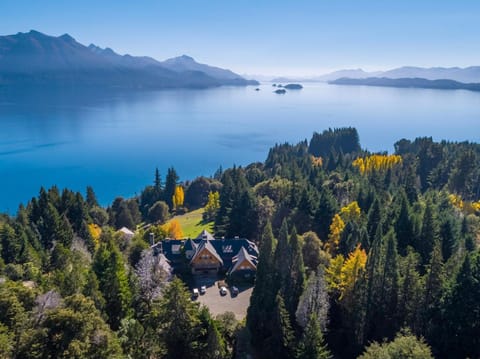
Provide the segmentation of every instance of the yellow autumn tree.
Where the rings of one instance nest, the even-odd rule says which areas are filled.
[[[96,249],[97,247],[98,249],[99,241],[102,231],[101,228],[97,225],[93,223],[89,223],[91,224],[88,224],[88,230],[93,240]]]
[[[220,207],[220,196],[218,191],[212,192],[211,190],[208,195],[208,200],[206,205],[205,205],[203,217],[205,221],[210,221],[214,219],[217,212]]]
[[[180,239],[184,237],[183,231],[181,227],[180,222],[176,219],[172,219],[172,220],[168,222],[163,225],[159,226],[160,231],[165,238],[178,239]]]
[[[339,291],[341,287],[341,274],[345,259],[344,259],[343,255],[338,255],[331,259],[329,265],[325,271],[325,279],[330,291]]]
[[[346,296],[353,291],[356,282],[360,278],[366,267],[367,255],[364,249],[361,248],[360,244],[358,244],[354,251],[350,253],[348,257],[345,261],[341,269],[341,275],[339,288],[340,290],[340,299],[342,299]]]
[[[344,221],[345,222],[358,222],[360,219],[361,214],[361,210],[357,202],[358,201],[354,201],[352,202],[346,206],[341,208],[340,213],[340,215]]]
[[[332,255],[334,255],[338,249],[342,233],[345,227],[345,223],[342,219],[339,214],[335,214],[335,215],[330,226],[330,231],[327,243],[326,242],[325,249]]]
[[[353,292],[356,282],[360,279],[364,272],[366,267],[367,254],[358,244],[354,251],[350,253],[346,260],[342,255],[338,255],[331,260],[330,263],[325,272],[326,280],[328,286],[331,291],[336,292],[340,300],[349,300],[349,295]]]
[[[184,191],[182,186],[176,186],[175,189],[174,194],[172,197],[172,201],[174,208],[177,208],[183,206],[184,202]]]
[[[381,155],[375,154],[368,156],[364,157],[360,157],[356,159],[352,163],[354,167],[357,167],[362,175],[367,174],[374,172],[384,172],[392,168],[397,165],[402,163],[402,157],[399,155]]]

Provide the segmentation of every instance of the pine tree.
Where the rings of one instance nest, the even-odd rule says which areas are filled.
[[[179,178],[174,168],[172,167],[168,169],[166,179],[164,192],[164,199],[167,204],[168,204],[170,209],[173,209],[174,207],[173,201],[173,197],[175,193],[175,189],[177,185],[177,182]]]
[[[329,359],[332,357],[330,352],[328,349],[323,337],[323,334],[316,316],[315,314],[312,314],[309,319],[302,338],[300,342],[297,350],[297,354],[296,358],[301,359]]]
[[[401,259],[402,261],[399,267],[400,276],[399,289],[398,316],[400,325],[409,327],[418,333],[418,317],[423,290],[421,278],[416,268],[418,267],[420,260],[419,255],[411,250],[407,253],[406,257]]]
[[[434,245],[429,264],[427,268],[424,297],[422,303],[421,329],[428,341],[433,342],[438,339],[437,334],[438,334],[437,330],[442,326],[441,313],[442,297],[443,297],[445,281],[445,275],[443,265],[443,257],[441,251],[441,243],[437,240]]]
[[[435,210],[432,202],[428,199],[426,206],[424,214],[422,224],[423,222],[420,236],[419,251],[422,257],[423,264],[426,264],[430,261],[431,255],[434,245],[438,239],[439,228],[437,220],[434,211]]]
[[[374,239],[377,233],[378,228],[379,228],[381,223],[382,217],[380,206],[380,204],[378,198],[375,198],[375,199],[368,213],[367,230],[368,235],[369,239],[369,243],[373,242]]]
[[[111,238],[105,236],[101,239],[102,244],[95,256],[93,265],[96,274],[99,280],[99,286],[105,300],[105,311],[108,316],[108,322],[114,331],[118,329],[122,319],[129,316],[131,312],[131,305],[132,295],[122,255]]]
[[[263,353],[264,357],[280,359],[291,359],[294,355],[294,343],[295,337],[290,320],[290,316],[287,310],[283,299],[280,295],[276,295],[275,304],[273,315],[272,334],[265,346],[266,351]]]
[[[305,271],[301,248],[295,227],[294,227],[290,236],[289,244],[290,250],[290,257],[289,262],[290,266],[283,269],[287,271],[286,285],[283,291],[285,300],[285,306],[290,315],[291,322],[293,323],[295,319],[295,314],[299,300],[305,288]]]
[[[291,257],[290,254],[290,247],[288,233],[288,226],[285,218],[282,223],[278,237],[278,242],[275,250],[274,261],[274,268],[276,276],[277,277],[275,281],[280,289],[286,286]]]
[[[185,285],[180,279],[174,278],[170,284],[165,289],[157,308],[154,309],[152,313],[155,317],[151,319],[156,322],[156,327],[159,332],[160,338],[165,345],[167,352],[164,358],[186,359],[198,356],[198,340],[200,333],[200,322],[198,304],[192,301],[189,293]]]
[[[396,235],[398,243],[398,250],[403,257],[407,252],[407,246],[414,246],[414,232],[413,223],[411,219],[409,206],[408,201],[406,194],[402,191],[400,195],[400,211],[394,225]]]
[[[443,357],[454,358],[476,358],[480,357],[480,337],[478,334],[480,330],[480,292],[480,252],[466,256],[455,282],[446,300],[445,313],[445,320],[440,325],[445,328],[443,337],[442,347],[444,348]]]
[[[274,307],[275,297],[278,290],[275,282],[274,263],[275,240],[272,231],[271,224],[267,221],[261,241],[260,253],[256,276],[255,283],[250,301],[250,305],[247,312],[247,325],[252,335],[252,341],[255,347],[260,348],[264,340],[271,335],[271,328],[272,308]]]
[[[0,230],[0,238],[1,258],[7,263],[16,263],[19,258],[21,250],[21,244],[18,238],[17,234],[12,226],[8,224],[3,224]]]
[[[454,221],[452,217],[447,217],[443,222],[440,227],[441,248],[444,262],[446,262],[452,255],[455,249],[456,243],[456,237]]]
[[[99,206],[93,187],[89,186],[87,186],[86,191],[86,202],[89,208],[91,208]]]

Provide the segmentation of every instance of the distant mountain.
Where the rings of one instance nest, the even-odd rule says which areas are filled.
[[[317,76],[289,78],[285,77],[278,77],[271,80],[273,82],[327,82],[342,78],[359,79],[363,79],[375,77],[396,79],[407,78],[421,78],[429,80],[434,80],[447,79],[465,83],[480,83],[480,66],[474,66],[465,68],[453,67],[449,68],[437,67],[427,68],[407,66],[385,71],[379,71],[367,72],[361,69],[351,69],[341,70]]]
[[[238,84],[242,84],[246,81],[243,77],[229,70],[198,63],[191,57],[186,55],[184,55],[174,58],[168,59],[160,63],[163,67],[172,71],[179,72],[179,73],[187,71],[198,71],[204,73],[209,76],[223,81],[227,84],[235,85]],[[258,81],[251,81],[247,80],[247,83],[253,85],[258,85]]]
[[[453,67],[449,68],[437,67],[428,68],[414,67],[403,67],[383,72],[376,77],[384,77],[396,79],[397,78],[422,78],[432,80],[447,79],[465,83],[480,83],[480,66],[474,66],[465,68]]]
[[[27,33],[19,33],[15,35],[0,36],[0,84],[7,85],[37,85],[46,86],[50,85],[69,86],[96,86],[118,88],[201,88],[225,85],[256,85],[257,81],[249,81],[230,71],[197,63],[190,57],[185,56],[161,62],[149,57],[140,57],[128,55],[120,55],[109,48],[103,49],[92,44],[87,47],[79,43],[67,34],[57,37],[49,36],[33,30]]]
[[[432,80],[420,78],[399,78],[397,79],[372,77],[372,78],[361,79],[341,78],[329,82],[330,84],[341,85],[352,85],[375,86],[386,87],[409,88],[439,89],[461,89],[473,91],[480,91],[480,83],[462,83],[457,81],[444,79],[438,80]]]

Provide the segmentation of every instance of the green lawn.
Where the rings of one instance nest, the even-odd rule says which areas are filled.
[[[194,238],[198,236],[203,229],[205,229],[211,233],[213,233],[213,222],[203,223],[202,216],[204,209],[200,207],[200,209],[186,213],[186,214],[175,216],[172,218],[179,221],[185,237]]]

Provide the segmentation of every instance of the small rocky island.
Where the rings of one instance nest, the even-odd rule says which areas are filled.
[[[283,89],[278,89],[274,91],[274,93],[279,94],[285,94],[287,91],[286,90],[282,88]]]
[[[303,86],[301,84],[297,84],[293,83],[292,84],[288,84],[283,87],[290,90],[298,90],[303,89]]]

